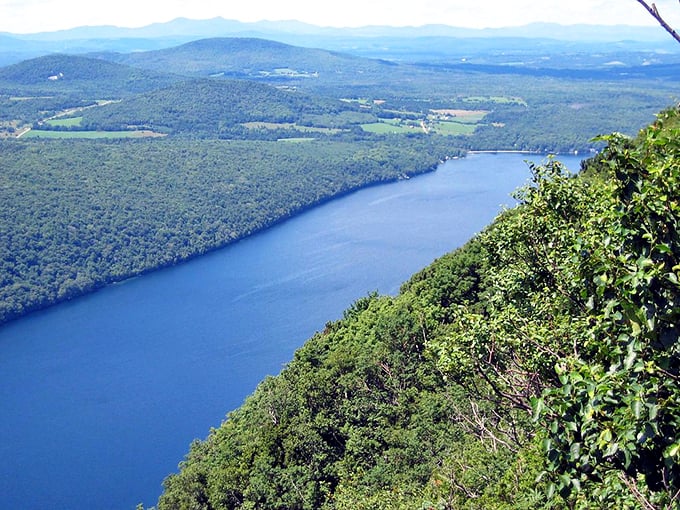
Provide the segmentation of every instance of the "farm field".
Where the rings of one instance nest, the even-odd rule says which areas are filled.
[[[22,134],[20,138],[38,138],[61,139],[103,139],[126,138],[139,138],[160,137],[167,136],[149,131],[61,131],[32,129]]]
[[[274,130],[278,129],[291,130],[295,130],[303,132],[331,134],[336,134],[342,132],[342,129],[334,128],[328,128],[305,126],[294,123],[256,122],[248,122],[241,124],[248,129],[263,129]]]
[[[418,132],[423,132],[422,126],[412,121],[408,122],[404,122],[399,119],[382,119],[381,121],[372,123],[362,124],[361,126],[363,130],[369,133],[380,134],[400,134]]]
[[[401,134],[418,132],[428,134],[438,134],[447,136],[472,135],[477,127],[482,124],[482,120],[489,112],[484,110],[442,109],[433,109],[429,113],[409,112],[389,112],[393,114],[401,114],[401,117],[389,118],[380,118],[378,122],[362,124],[362,129],[367,132],[377,134]]]
[[[76,127],[81,125],[83,117],[68,117],[66,118],[55,118],[45,121],[45,125],[46,124],[50,126],[61,127]]]

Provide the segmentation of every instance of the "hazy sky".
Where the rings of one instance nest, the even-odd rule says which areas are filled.
[[[216,17],[246,21],[273,20],[297,20],[321,26],[352,27],[371,25],[416,26],[434,23],[476,28],[523,25],[535,21],[558,22],[564,24],[588,23],[603,24],[651,25],[655,22],[636,0],[342,0],[338,1],[310,0],[0,0],[0,32],[27,33],[56,30],[88,25],[115,25],[125,27],[137,27],[181,17],[200,19]],[[680,24],[680,6],[676,0],[655,0],[657,7],[676,27]]]

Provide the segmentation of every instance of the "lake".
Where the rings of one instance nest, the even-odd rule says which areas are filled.
[[[193,439],[203,438],[249,395],[265,375],[278,373],[304,341],[329,321],[338,319],[352,302],[374,290],[395,295],[403,282],[435,258],[463,244],[492,220],[503,204],[512,204],[509,194],[530,175],[524,160],[543,161],[537,154],[474,154],[442,164],[436,172],[391,184],[368,188],[320,206],[259,234],[187,263],[135,278],[0,327],[0,508],[101,509],[133,509],[138,502],[155,506],[164,476],[175,471]],[[571,170],[578,170],[580,157],[559,157]]]

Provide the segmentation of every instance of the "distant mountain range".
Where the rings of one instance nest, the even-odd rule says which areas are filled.
[[[537,23],[519,27],[484,29],[472,29],[438,25],[410,27],[369,26],[358,28],[341,28],[321,27],[294,21],[247,23],[219,18],[196,20],[180,18],[166,23],[158,23],[139,28],[125,28],[109,26],[80,27],[67,30],[30,34],[0,33],[0,65],[7,65],[24,59],[49,53],[64,53],[79,54],[105,51],[126,53],[167,48],[195,40],[213,37],[256,37],[306,47],[314,47],[346,52],[368,57],[401,60],[422,58],[425,54],[432,56],[433,48],[440,57],[493,48],[506,51],[522,51],[528,46],[536,48],[535,42],[528,44],[527,40],[541,40],[540,47],[553,52],[558,49],[611,51],[615,50],[634,51],[678,52],[677,44],[659,27],[568,25]]]
[[[570,41],[595,42],[638,41],[664,41],[669,37],[657,27],[585,25],[563,25],[551,23],[534,23],[518,27],[476,29],[439,25],[427,25],[415,27],[368,26],[355,28],[322,27],[296,21],[274,21],[242,22],[218,17],[205,20],[195,20],[180,18],[164,23],[155,23],[141,28],[125,28],[113,26],[86,26],[65,30],[32,34],[22,34],[0,33],[23,40],[44,41],[57,41],[90,39],[149,38],[240,36],[268,37],[281,35],[292,36],[363,37],[452,37],[456,38],[485,37],[511,37],[548,38]]]

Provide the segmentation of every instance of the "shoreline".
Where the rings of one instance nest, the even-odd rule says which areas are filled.
[[[581,154],[579,151],[559,152],[530,151],[522,150],[468,150],[466,154],[532,154],[549,156],[553,155],[556,156],[565,155],[574,156],[578,156]],[[585,158],[590,156],[596,154],[596,152],[586,152],[583,157]]]
[[[0,329],[4,326],[15,321],[20,320],[33,314],[63,303],[82,298],[111,286],[123,284],[128,281],[150,273],[177,266],[196,258],[228,247],[243,240],[262,233],[310,210],[367,188],[378,186],[416,177],[436,171],[439,167],[448,161],[465,158],[469,154],[512,154],[543,155],[547,157],[551,155],[559,156],[561,153],[550,153],[515,150],[467,150],[453,156],[447,156],[436,163],[426,168],[404,173],[392,179],[370,182],[355,188],[347,189],[307,204],[280,216],[268,224],[254,230],[247,232],[228,241],[183,257],[176,260],[145,268],[119,278],[98,280],[94,282],[79,293],[58,299],[39,303],[32,307],[26,307],[21,313],[0,319]],[[579,155],[571,152],[561,154],[564,155]]]
[[[47,310],[58,305],[82,298],[105,289],[110,286],[121,285],[133,279],[158,271],[174,267],[190,261],[194,259],[228,247],[246,239],[260,234],[308,211],[367,188],[389,184],[427,174],[435,171],[448,160],[453,159],[455,156],[449,156],[425,168],[403,173],[390,179],[368,182],[357,187],[342,190],[337,193],[316,200],[283,214],[267,224],[238,236],[225,242],[171,261],[148,267],[117,278],[95,281],[81,291],[69,296],[37,303],[33,306],[26,306],[22,312],[0,318],[0,329],[13,322],[21,320],[35,313]],[[464,152],[456,157],[466,157]]]

